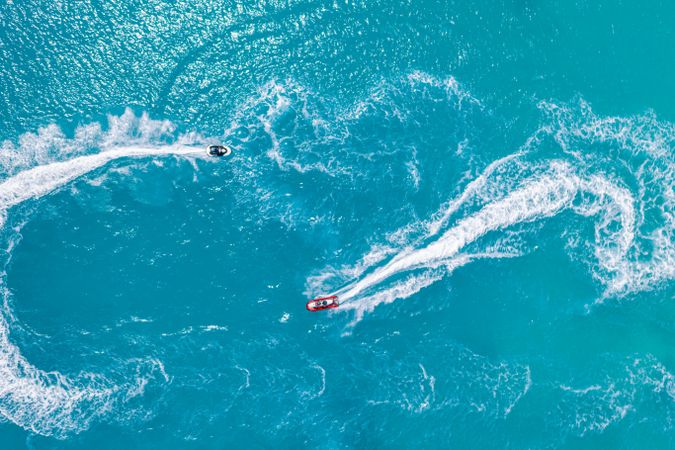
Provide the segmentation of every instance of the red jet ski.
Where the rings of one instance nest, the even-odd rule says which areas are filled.
[[[330,296],[328,297],[322,297],[311,300],[306,304],[306,309],[313,312],[318,311],[329,309],[337,308],[339,305],[337,296]]]

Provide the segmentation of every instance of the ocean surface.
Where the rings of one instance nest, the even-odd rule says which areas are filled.
[[[663,0],[565,1],[508,0],[328,1],[96,0],[76,1],[1,0],[0,15],[0,449],[197,449],[624,448],[675,449],[675,3]],[[339,295],[340,309],[319,313],[305,311],[306,300],[324,294]],[[233,147],[231,158],[207,158],[203,146],[220,142]]]

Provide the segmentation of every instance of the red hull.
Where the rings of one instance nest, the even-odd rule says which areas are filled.
[[[320,297],[309,301],[306,305],[306,309],[313,312],[318,311],[337,308],[339,305],[337,298],[337,296],[330,296],[328,297]]]

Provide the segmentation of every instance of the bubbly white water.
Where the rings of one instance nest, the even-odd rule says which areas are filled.
[[[20,172],[0,184],[0,210],[4,216],[8,209],[27,200],[42,197],[67,183],[114,160],[122,158],[175,155],[195,155],[202,154],[205,150],[198,148],[178,145],[174,146],[153,147],[149,146],[136,146],[120,147],[94,154],[77,157],[66,161],[61,161],[39,166]]]
[[[673,278],[672,211],[672,171],[668,165],[652,176],[637,176],[639,189],[629,189],[621,177],[598,170],[585,170],[583,157],[549,160],[545,167],[525,161],[522,157],[526,152],[519,152],[493,162],[455,198],[449,201],[428,221],[414,224],[410,228],[422,233],[405,249],[379,244],[355,266],[340,271],[350,282],[336,292],[343,301],[343,309],[356,311],[356,321],[379,305],[408,297],[437,282],[457,268],[475,259],[512,257],[515,253],[485,249],[468,251],[466,247],[490,233],[503,231],[516,225],[550,218],[567,211],[589,217],[595,225],[595,241],[590,243],[598,268],[597,276],[607,287],[607,292],[619,292],[649,286],[662,277]],[[115,408],[119,399],[141,394],[148,380],[141,377],[127,385],[117,385],[96,374],[83,374],[77,377],[45,372],[30,364],[11,341],[8,326],[11,312],[5,302],[5,315],[0,317],[0,416],[38,434],[61,436],[86,429],[92,420]],[[109,150],[77,157],[82,150],[79,146],[70,155],[60,155],[60,160],[44,159],[48,151],[9,175],[0,185],[0,212],[3,218],[11,208],[25,201],[42,197],[72,181],[117,159],[178,155],[191,157],[202,153],[201,149],[182,145],[155,146],[142,142],[135,146],[103,145],[109,138],[95,140],[95,144]],[[608,121],[595,123],[591,120],[564,132],[556,131],[555,136],[566,153],[573,154],[575,147],[567,142],[570,135],[580,135],[585,139],[627,139],[626,147],[645,145],[667,164],[670,156],[648,139],[630,138],[633,125]],[[636,240],[641,239],[639,227],[649,200],[656,195],[648,190],[665,185],[660,192],[666,223],[648,234],[656,249],[651,258],[637,260],[629,255],[636,250]],[[282,169],[293,169],[301,173],[304,167],[289,165],[280,153],[270,155]],[[311,290],[317,290],[334,271],[313,277]],[[504,177],[503,168],[512,166],[526,167],[513,176]],[[451,222],[454,216],[469,209],[473,211]],[[477,209],[465,207],[478,198]],[[279,150],[277,141],[272,138],[273,151]],[[262,116],[262,123],[275,117]],[[410,234],[407,230],[399,230],[404,237]],[[22,150],[31,143],[22,142]],[[6,301],[8,290],[2,287]],[[507,415],[512,406],[503,409]]]
[[[605,271],[613,275],[607,282],[611,291],[618,291],[625,288],[630,276],[631,265],[626,256],[635,238],[635,200],[628,190],[599,175],[586,177],[576,174],[574,168],[564,161],[554,161],[543,174],[532,176],[502,198],[491,201],[478,211],[461,219],[437,239],[419,248],[403,249],[388,262],[331,294],[338,296],[347,309],[357,309],[357,320],[361,318],[364,311],[372,311],[378,304],[391,302],[398,298],[406,298],[444,277],[442,273],[435,269],[442,265],[446,267],[446,273],[472,260],[471,256],[461,255],[462,249],[486,234],[518,224],[555,216],[565,210],[571,210],[583,215],[598,216],[596,228],[596,257]],[[437,219],[431,222],[428,236],[433,237],[439,228],[474,192],[477,186],[483,183],[496,166],[490,165],[485,173],[469,184],[457,200],[448,203]],[[415,270],[423,270],[422,275],[414,276],[383,291],[371,292],[396,275]],[[609,223],[619,223],[617,230],[610,232],[606,231]],[[579,196],[583,198],[580,203],[575,201]],[[490,257],[504,257],[502,253]]]
[[[356,311],[356,321],[380,304],[408,297],[439,280],[454,269],[475,259],[463,253],[465,248],[490,232],[502,231],[519,224],[541,220],[569,211],[592,220],[595,232],[594,241],[582,243],[594,260],[588,261],[585,256],[571,255],[589,264],[594,277],[605,286],[605,294],[596,301],[601,302],[608,297],[649,289],[675,277],[675,227],[673,177],[672,144],[675,140],[675,126],[659,122],[651,115],[629,117],[597,117],[583,100],[579,110],[543,102],[538,106],[550,118],[525,143],[519,152],[494,161],[469,183],[459,195],[446,203],[428,220],[411,224],[391,233],[387,240],[398,242],[400,247],[377,245],[354,266],[346,266],[338,270],[330,268],[307,279],[308,293],[329,292],[340,297],[345,309]],[[532,157],[552,141],[564,157],[550,160],[543,170],[540,162],[532,162]],[[435,238],[462,209],[467,210],[476,206],[481,208],[456,220],[439,238]],[[502,252],[483,252],[482,257],[503,257]],[[402,281],[390,281],[407,272],[416,272]],[[343,280],[342,287],[334,291],[334,279]],[[573,245],[573,252],[582,250]],[[575,230],[567,230],[573,237]]]
[[[0,314],[0,414],[3,418],[38,434],[61,436],[66,433],[86,429],[91,420],[108,412],[117,400],[118,393],[128,398],[141,394],[147,380],[140,377],[128,386],[117,386],[94,374],[85,374],[78,380],[71,379],[57,372],[45,372],[30,364],[10,340],[7,317]],[[131,146],[117,147],[92,154],[37,166],[17,173],[0,184],[0,212],[3,223],[9,209],[25,201],[41,197],[90,172],[118,159],[176,155],[183,156],[192,156],[205,153],[202,148],[175,145],[171,146]],[[8,290],[3,286],[5,301],[4,314],[12,313],[7,303]],[[7,276],[3,273],[3,285]]]

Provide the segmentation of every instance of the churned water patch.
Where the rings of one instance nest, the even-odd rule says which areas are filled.
[[[525,144],[519,152],[487,165],[483,173],[469,182],[459,196],[447,202],[430,220],[415,222],[391,234],[402,237],[403,242],[386,264],[379,264],[385,258],[374,258],[369,254],[363,257],[364,261],[372,260],[372,266],[355,271],[346,266],[341,277],[347,283],[338,289],[322,289],[338,296],[349,305],[347,309],[358,309],[357,317],[362,317],[363,310],[372,311],[377,302],[389,303],[398,297],[405,298],[433,282],[427,277],[420,277],[416,288],[400,289],[375,301],[379,293],[368,293],[393,276],[413,270],[431,269],[460,256],[464,247],[494,231],[506,231],[512,226],[554,217],[566,210],[594,220],[595,238],[573,247],[590,253],[581,257],[592,270],[592,275],[605,286],[605,294],[598,302],[607,297],[653,288],[675,276],[672,271],[675,252],[672,236],[675,229],[671,210],[673,165],[671,147],[673,132],[669,124],[660,124],[652,117],[627,119],[615,118],[602,119],[594,115],[587,104],[581,103],[579,120],[569,109],[543,104],[546,122]],[[307,281],[314,291],[321,288],[316,281],[329,281],[337,273],[330,268]],[[541,160],[540,153],[544,153],[549,136],[559,147],[555,159]],[[619,173],[613,166],[601,163],[626,153],[628,158]],[[605,155],[592,147],[599,142],[609,147]],[[464,216],[447,223],[463,207]],[[437,240],[432,239],[442,228],[448,228]],[[666,202],[654,207],[654,201],[659,199]],[[417,231],[417,237],[410,234],[411,229]],[[349,272],[357,274],[348,281]],[[357,304],[370,305],[361,309]],[[376,246],[373,255],[379,254]]]

